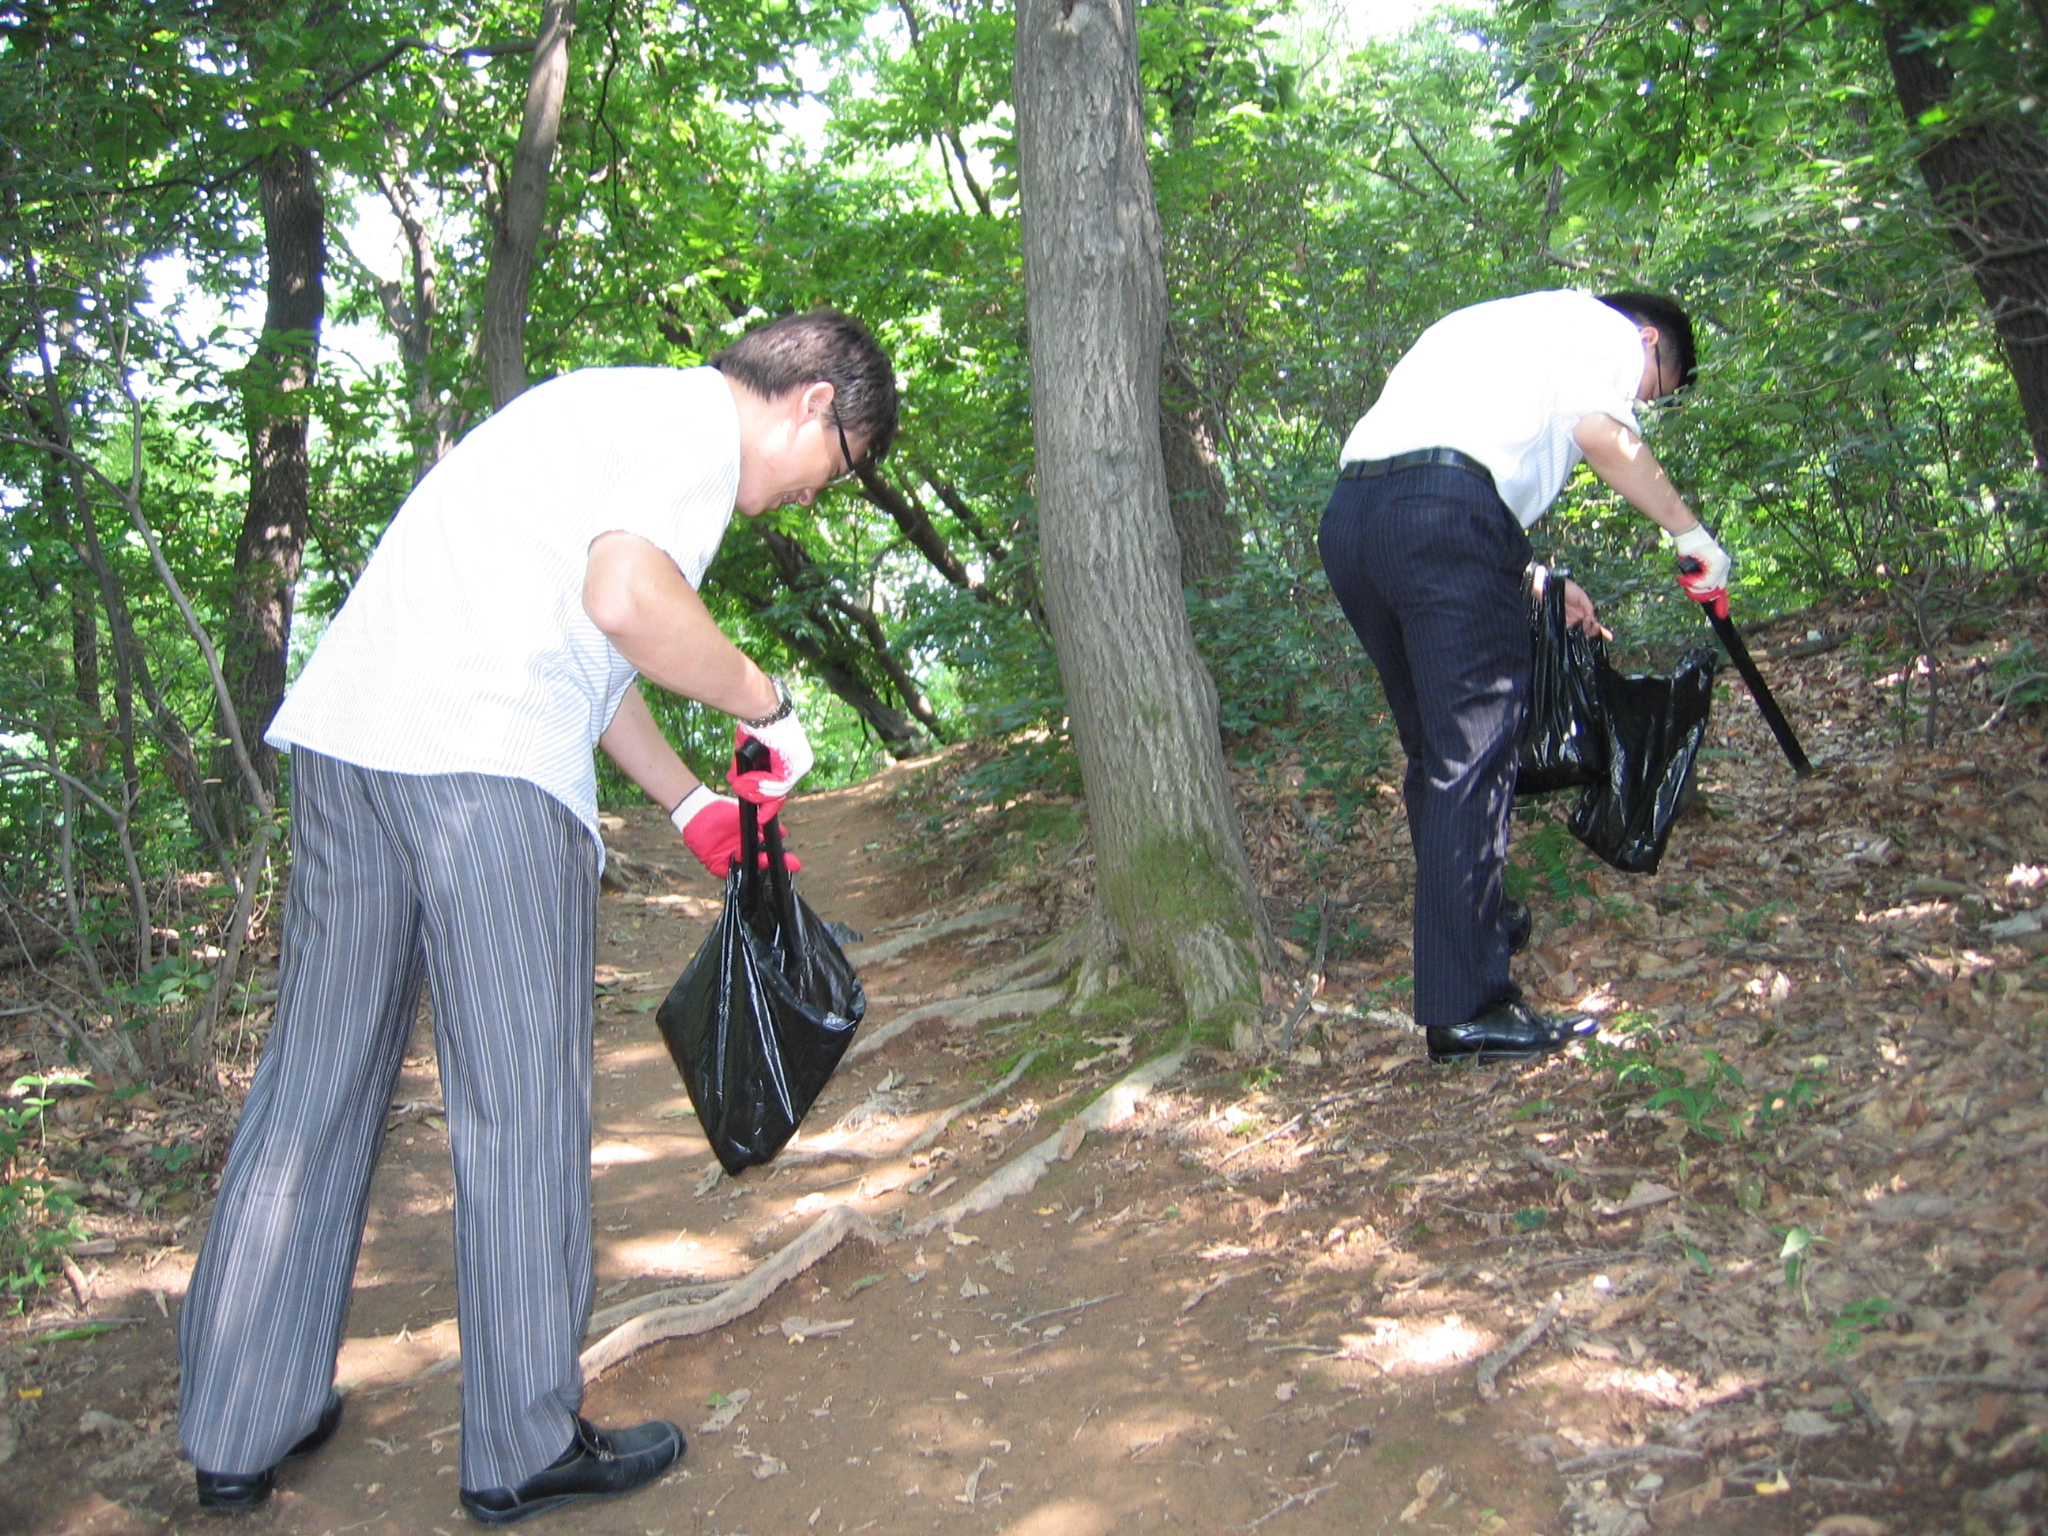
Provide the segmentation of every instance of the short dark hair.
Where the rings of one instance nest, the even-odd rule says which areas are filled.
[[[1679,390],[1690,388],[1697,379],[1697,356],[1695,336],[1691,320],[1680,306],[1668,296],[1638,291],[1621,291],[1599,295],[1600,301],[1628,316],[1638,324],[1652,326],[1660,332],[1660,340],[1668,340],[1674,348],[1680,376]]]
[[[820,309],[776,319],[749,332],[710,358],[708,363],[764,399],[773,399],[822,381],[834,385],[834,407],[845,433],[866,443],[863,465],[872,465],[886,456],[898,429],[898,394],[891,363],[870,331],[859,321],[834,309]]]

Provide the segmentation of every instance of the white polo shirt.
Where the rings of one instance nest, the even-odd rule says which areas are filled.
[[[590,368],[531,387],[467,435],[410,494],[275,717],[265,739],[276,747],[301,746],[360,766],[409,774],[475,772],[529,780],[560,800],[598,837],[594,748],[637,673],[586,614],[582,602],[588,547],[603,532],[632,532],[667,552],[693,587],[700,585],[732,514],[740,472],[740,423],[724,375],[704,368]]]
[[[1583,456],[1572,434],[1580,418],[1598,411],[1636,429],[1634,406],[1646,360],[1638,323],[1583,291],[1555,289],[1491,301],[1455,311],[1428,328],[1392,370],[1377,401],[1355,427],[1343,446],[1340,463],[1384,459],[1422,448],[1451,447],[1488,466],[1501,498],[1525,528],[1543,516]]]

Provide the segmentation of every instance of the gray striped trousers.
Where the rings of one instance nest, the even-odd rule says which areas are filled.
[[[276,1015],[227,1159],[217,1203],[179,1323],[182,1448],[199,1469],[241,1475],[272,1466],[318,1421],[332,1384],[376,1161],[424,979],[432,981],[436,1046],[454,1163],[458,1310],[463,1370],[462,1487],[514,1487],[569,1447],[583,1391],[578,1352],[591,1301],[590,1113],[597,848],[587,829],[555,798],[524,780],[470,773],[419,776],[368,770],[301,749],[292,754],[293,848]]]

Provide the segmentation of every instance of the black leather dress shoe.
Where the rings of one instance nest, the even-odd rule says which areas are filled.
[[[685,1451],[684,1433],[673,1423],[653,1421],[619,1431],[601,1431],[579,1416],[576,1439],[559,1460],[514,1488],[460,1491],[461,1508],[473,1519],[485,1525],[508,1525],[580,1500],[613,1497],[635,1491],[663,1475]]]
[[[313,1430],[292,1446],[278,1464],[253,1474],[218,1474],[200,1470],[196,1472],[197,1498],[202,1509],[230,1513],[253,1510],[263,1504],[273,1491],[278,1466],[316,1451],[332,1437],[342,1417],[343,1400],[339,1392],[332,1392]]]
[[[1533,917],[1529,907],[1519,900],[1507,898],[1505,902],[1505,917],[1509,955],[1520,953],[1527,948],[1533,933]]]
[[[1444,1063],[1463,1059],[1490,1060],[1532,1058],[1559,1051],[1574,1040],[1588,1038],[1597,1031],[1597,1019],[1578,1012],[1551,1018],[1537,1012],[1519,998],[1508,998],[1492,1004],[1463,1025],[1429,1028],[1426,1032],[1430,1061]]]

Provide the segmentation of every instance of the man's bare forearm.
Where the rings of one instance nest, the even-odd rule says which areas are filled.
[[[621,770],[665,811],[673,810],[700,782],[688,768],[661,731],[636,683],[629,688],[599,743]]]
[[[1667,533],[1678,534],[1699,526],[1700,521],[1677,491],[1644,441],[1621,421],[1604,413],[1593,413],[1581,418],[1573,434],[1593,472]]]
[[[602,534],[590,547],[583,594],[584,609],[621,655],[645,677],[670,691],[743,719],[766,716],[777,708],[778,696],[772,680],[721,633],[699,595],[665,553],[649,542],[625,531]]]

